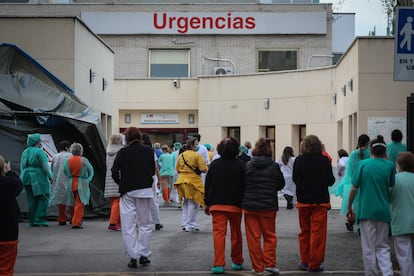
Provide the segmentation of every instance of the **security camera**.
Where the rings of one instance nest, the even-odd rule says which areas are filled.
[[[180,84],[179,80],[175,79],[173,81],[174,87],[179,88],[180,86]]]

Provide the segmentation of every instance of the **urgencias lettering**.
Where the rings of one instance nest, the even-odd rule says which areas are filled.
[[[154,13],[153,16],[154,19],[153,24],[156,29],[172,29],[176,28],[179,33],[184,34],[188,32],[191,29],[197,30],[198,29],[237,29],[241,30],[246,29],[253,29],[256,27],[255,18],[253,17],[238,17],[240,16],[233,17],[231,13],[227,13],[226,17],[222,16],[214,17],[207,16],[203,17],[194,16],[190,17],[186,16],[172,17],[165,13],[163,13],[160,17],[158,13]]]

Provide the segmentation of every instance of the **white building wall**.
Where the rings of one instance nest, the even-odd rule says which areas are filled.
[[[105,121],[101,122],[107,139],[112,132],[112,127],[106,127],[112,125],[112,121],[111,116],[118,111],[113,109],[113,59],[114,53],[109,47],[76,18],[34,18],[30,17],[26,18],[19,18],[5,17],[0,19],[0,41],[14,44],[30,55],[45,67],[49,71],[72,89],[80,100],[93,109],[98,112],[104,114]],[[110,86],[104,91],[102,91],[102,79],[104,75],[108,79]],[[96,73],[95,81],[90,84],[89,77],[89,70],[91,67]]]
[[[321,12],[326,13],[326,34],[295,34],[285,35],[284,33],[264,35],[180,35],[174,32],[170,34],[157,35],[137,34],[120,35],[98,34],[115,50],[115,79],[136,78],[148,78],[148,48],[191,48],[191,77],[195,78],[201,75],[208,75],[212,73],[214,67],[230,64],[205,61],[203,64],[202,56],[231,59],[236,65],[238,73],[255,73],[257,68],[257,49],[279,49],[284,50],[289,49],[298,50],[298,68],[306,68],[309,57],[315,54],[330,55],[332,51],[332,28],[330,19],[332,15],[331,4],[298,4],[288,5],[272,4],[268,5],[252,4],[241,5],[237,4],[219,4],[215,5],[205,4],[190,5],[124,4],[109,5],[105,4],[59,5],[46,4],[38,5],[19,5],[1,4],[0,17],[12,14],[16,16],[77,16],[82,18],[82,13],[93,12],[119,12],[127,15],[132,13],[165,12],[183,12],[187,14],[196,13],[238,12],[245,13],[253,12],[258,13],[276,13]],[[312,67],[319,67],[332,63],[328,57],[312,60]],[[182,44],[182,42],[195,42],[191,44]],[[290,26],[285,26],[287,31]],[[172,43],[174,38],[177,43]],[[303,28],[307,29],[305,23]]]
[[[92,33],[80,22],[76,20],[75,29],[74,49],[75,81],[74,90],[82,94],[80,97],[90,106],[91,106],[100,112],[107,114],[114,114],[118,110],[114,110],[112,105],[113,99],[114,84],[113,80],[114,72],[114,54],[112,50]],[[90,69],[95,75],[91,84],[90,80]],[[104,91],[103,82],[105,80],[107,84]]]

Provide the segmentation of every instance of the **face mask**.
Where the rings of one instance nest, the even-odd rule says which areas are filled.
[[[200,147],[199,146],[198,144],[195,149],[195,151],[198,151]]]

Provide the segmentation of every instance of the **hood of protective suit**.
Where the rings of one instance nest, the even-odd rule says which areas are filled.
[[[33,146],[37,144],[41,139],[41,137],[39,133],[37,133],[35,134],[29,135],[27,139],[27,146]]]
[[[123,148],[123,145],[108,145],[107,148],[107,154],[110,156],[116,155],[118,151],[122,148]]]

